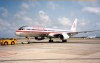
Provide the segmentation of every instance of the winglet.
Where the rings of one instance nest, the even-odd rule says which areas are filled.
[[[73,23],[70,31],[72,32],[76,32],[77,22],[77,18],[76,18]]]

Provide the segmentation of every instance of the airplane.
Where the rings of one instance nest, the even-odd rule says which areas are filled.
[[[53,39],[52,38],[58,38],[62,40],[62,42],[67,42],[67,39],[79,33],[95,32],[94,31],[98,31],[98,30],[94,30],[94,31],[81,31],[81,32],[79,32],[76,29],[77,28],[77,18],[75,19],[71,27],[71,29],[70,30],[61,30],[61,29],[43,28],[43,27],[29,27],[29,26],[23,26],[19,28],[18,30],[16,30],[16,33],[15,33],[17,36],[20,36],[20,37],[26,37],[26,38],[33,37],[35,38],[35,40],[44,40],[45,38],[49,38],[49,42],[53,42]],[[100,31],[100,30],[99,31]]]

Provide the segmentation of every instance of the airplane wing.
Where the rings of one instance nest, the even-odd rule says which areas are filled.
[[[100,31],[100,30],[94,30],[90,31],[85,31],[73,32],[69,32],[66,34],[73,35],[80,33],[84,33],[91,32]]]
[[[84,33],[91,32],[100,31],[100,30],[94,30],[90,31],[81,31],[76,33]]]

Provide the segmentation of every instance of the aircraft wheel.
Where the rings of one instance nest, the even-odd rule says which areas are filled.
[[[21,44],[24,44],[22,41]]]
[[[67,40],[62,40],[62,42],[67,42]]]
[[[30,42],[26,43],[29,44],[30,44]]]
[[[49,40],[49,43],[52,43],[53,41],[54,40]]]

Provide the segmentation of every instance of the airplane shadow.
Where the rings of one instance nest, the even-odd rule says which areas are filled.
[[[51,42],[39,42],[35,41],[33,42],[29,42],[32,43],[60,43],[64,44],[62,43],[71,44],[100,44],[100,42],[63,42],[59,41]],[[24,42],[23,43],[24,45]]]

